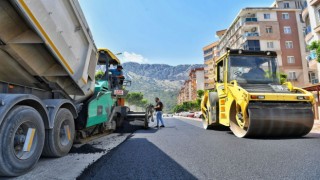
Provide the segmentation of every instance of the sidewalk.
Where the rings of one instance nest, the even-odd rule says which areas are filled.
[[[316,133],[320,135],[320,120],[315,120],[313,128],[311,131],[311,133]]]

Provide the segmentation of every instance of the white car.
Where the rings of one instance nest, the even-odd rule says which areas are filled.
[[[194,113],[194,117],[197,118],[202,118],[202,112],[200,111],[198,111]]]

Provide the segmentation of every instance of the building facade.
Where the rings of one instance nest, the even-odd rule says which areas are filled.
[[[320,40],[320,0],[309,0],[305,1],[302,13],[302,19],[304,20],[306,25],[305,30],[305,36],[304,40],[307,45],[311,45],[312,42]],[[319,83],[320,75],[319,71],[320,69],[320,64],[318,63],[316,54],[315,50],[311,51],[308,51],[307,57],[306,58],[309,62],[309,73],[308,71],[309,79],[309,83],[311,84],[315,84]]]
[[[221,55],[225,53],[227,47],[235,49],[270,51],[276,51],[278,55],[278,63],[280,71],[288,75],[288,81],[292,82],[295,86],[304,86],[309,83],[308,74],[308,67],[306,59],[305,61],[306,53],[306,46],[304,40],[304,32],[305,24],[301,17],[301,14],[304,1],[295,0],[287,1],[282,1],[278,0],[271,7],[253,8],[245,8],[241,10],[231,25],[220,39],[218,47]]]
[[[177,98],[177,102],[178,104],[182,104],[183,102],[187,102],[196,100],[197,98],[197,91],[200,90],[204,90],[204,68],[194,68],[196,69],[192,69],[189,74],[189,79],[184,82],[184,84],[180,90]]]
[[[204,89],[206,90],[213,89],[214,87],[214,67],[215,61],[218,57],[218,46],[217,48],[219,41],[212,43],[211,44],[204,47],[203,50],[204,62],[205,66],[204,71]]]

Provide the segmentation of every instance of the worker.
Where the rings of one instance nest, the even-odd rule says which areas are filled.
[[[260,80],[265,79],[265,72],[262,68],[261,69],[259,64],[257,61],[255,64],[254,62],[254,66],[247,72],[249,73],[246,73],[246,79],[256,80]]]
[[[163,104],[158,97],[155,98],[156,106],[154,108],[156,112],[157,125],[154,127],[159,128],[159,120],[161,122],[161,126],[160,127],[165,127],[163,122],[162,115]]]
[[[116,69],[110,69],[109,71],[111,72],[112,76],[112,82],[114,83],[112,83],[114,87],[119,87],[119,85],[122,86],[123,84],[123,82],[125,78],[124,78],[122,70],[124,68],[120,65],[119,66],[118,64]]]

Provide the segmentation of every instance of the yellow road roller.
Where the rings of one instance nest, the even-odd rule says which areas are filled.
[[[314,120],[313,105],[315,102],[313,94],[302,89],[295,87],[289,82],[281,84],[280,79],[280,74],[277,67],[276,52],[268,51],[250,51],[238,49],[228,49],[227,53],[220,57],[215,64],[215,88],[205,92],[201,102],[201,108],[203,115],[202,121],[204,129],[210,129],[216,126],[226,126],[230,128],[234,135],[241,138],[248,137],[300,137],[309,133],[313,126]]]

